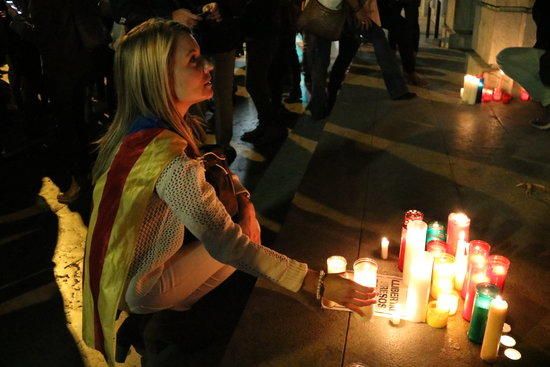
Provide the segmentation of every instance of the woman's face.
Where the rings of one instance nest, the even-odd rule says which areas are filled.
[[[174,89],[176,96],[176,103],[180,112],[185,113],[191,105],[211,98],[213,94],[210,71],[212,70],[212,66],[201,57],[200,49],[194,38],[189,35],[179,36],[176,42],[176,47],[174,55],[174,69],[173,73],[174,81]]]

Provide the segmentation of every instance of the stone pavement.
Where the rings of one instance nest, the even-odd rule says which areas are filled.
[[[471,106],[461,105],[458,96],[464,69],[464,53],[426,47],[419,54],[419,70],[430,82],[428,89],[413,89],[421,97],[413,100],[395,102],[388,99],[371,53],[364,47],[351,69],[334,111],[327,120],[274,248],[317,269],[324,267],[326,257],[337,254],[347,257],[349,266],[357,257],[370,257],[378,260],[380,274],[398,275],[396,264],[403,212],[412,208],[422,210],[428,219],[445,221],[449,212],[462,210],[472,219],[470,239],[484,239],[492,244],[492,253],[508,256],[512,263],[503,296],[510,304],[508,321],[523,357],[520,362],[500,361],[501,365],[547,365],[550,361],[550,312],[550,273],[548,269],[550,234],[550,190],[534,192],[529,196],[516,185],[523,182],[535,183],[550,188],[550,134],[532,129],[527,123],[540,111],[535,103],[514,101],[508,105],[493,103]],[[485,364],[479,359],[479,347],[469,342],[465,334],[469,325],[458,314],[452,318],[447,329],[433,329],[427,325],[404,322],[398,327],[391,327],[387,318],[376,318],[365,324],[346,313],[321,310],[316,304],[284,292],[265,280],[258,280],[226,352],[223,364],[227,366],[344,366],[357,361],[373,366],[480,366]],[[389,260],[379,260],[379,241],[382,236],[388,236],[392,244]]]

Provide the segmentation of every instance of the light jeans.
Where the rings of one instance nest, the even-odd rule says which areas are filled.
[[[126,302],[132,313],[144,314],[156,312],[167,309],[182,311],[188,310],[204,296],[223,282],[234,272],[235,268],[219,262],[210,256],[203,244],[197,241],[188,244],[184,244],[180,250],[166,262],[162,275],[147,295],[140,297],[126,295]]]
[[[502,50],[497,56],[497,62],[504,73],[518,83],[529,92],[531,98],[540,102],[545,107],[550,105],[550,87],[543,84],[539,76],[540,58],[545,52],[545,50],[533,48],[512,47]]]

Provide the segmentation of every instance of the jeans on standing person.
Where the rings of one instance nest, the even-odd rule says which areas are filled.
[[[394,52],[391,48],[385,35],[383,29],[375,24],[372,24],[365,34],[367,41],[371,42],[373,46],[377,61],[381,69],[383,77],[388,93],[392,99],[396,99],[410,93],[406,83]]]
[[[306,38],[308,57],[311,79],[311,99],[308,107],[314,120],[319,120],[324,118],[329,114],[327,103],[327,75],[330,62],[331,41],[307,32]]]
[[[518,83],[529,92],[530,96],[535,100],[540,101],[543,107],[550,106],[550,87],[543,84],[539,76],[540,58],[546,52],[544,49],[515,47],[503,49],[497,56],[497,62],[502,71],[508,76]]]

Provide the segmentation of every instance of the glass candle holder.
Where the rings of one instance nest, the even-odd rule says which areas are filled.
[[[346,271],[347,265],[347,261],[344,257],[340,256],[332,256],[328,258],[327,259],[327,273],[329,274],[340,273],[345,273]]]
[[[461,296],[464,300],[468,289],[470,270],[471,267],[478,267],[482,265],[487,262],[487,258],[491,248],[490,244],[484,241],[478,240],[472,240],[469,245],[468,256],[468,270],[464,281],[464,285],[461,291]]]
[[[367,258],[360,258],[355,261],[353,265],[354,273],[354,281],[364,286],[369,287],[375,288],[377,280],[377,271],[378,267],[377,263],[373,259]],[[371,319],[373,314],[373,305],[369,305],[361,308],[365,315],[363,318],[363,320],[367,321]]]
[[[458,241],[456,250],[455,255],[455,289],[459,291],[463,289],[464,282],[468,268],[468,251],[469,243],[464,240],[464,233],[461,233]]]
[[[426,247],[426,251],[427,251],[433,254],[434,258],[442,254],[446,254],[447,252],[447,243],[441,240],[432,240],[427,243]]]
[[[449,309],[442,305],[441,305],[439,301],[431,301],[428,305],[426,320],[427,324],[435,328],[443,328],[447,326],[449,314]]]
[[[433,271],[432,283],[431,288],[431,295],[434,299],[438,299],[441,294],[447,294],[452,292],[454,288],[455,262],[454,256],[447,254],[443,254],[435,258],[434,262]]]
[[[442,224],[436,221],[428,223],[428,226],[426,239],[426,243],[427,243],[433,240],[439,240],[444,241],[446,240],[446,236],[445,225]]]
[[[487,266],[487,274],[490,283],[495,284],[499,289],[502,294],[505,282],[508,272],[510,264],[510,260],[504,256],[496,255],[492,255],[488,257]]]
[[[476,292],[470,326],[467,334],[469,339],[474,343],[481,344],[483,339],[489,310],[492,301],[499,293],[499,289],[494,284],[488,283],[481,283],[476,286]]]
[[[488,282],[488,278],[486,274],[486,263],[484,263],[478,267],[471,268],[470,280],[468,286],[468,290],[464,302],[464,306],[462,316],[467,321],[471,320],[474,303],[476,292],[476,288],[478,284],[484,283]]]
[[[459,298],[460,296],[457,292],[453,290],[451,293],[443,294],[441,294],[437,300],[441,305],[446,305],[446,306],[449,310],[449,314],[450,316],[455,315],[458,309]]]
[[[406,236],[408,223],[413,220],[423,220],[424,214],[417,210],[409,210],[405,213],[404,220],[402,226],[399,257],[398,262],[398,270],[403,271],[405,257],[406,245]]]
[[[447,230],[447,243],[448,245],[447,252],[452,255],[455,255],[456,251],[457,244],[460,237],[460,233],[463,232],[464,234],[464,240],[468,242],[469,238],[470,219],[466,214],[462,213],[450,213],[448,217]]]

